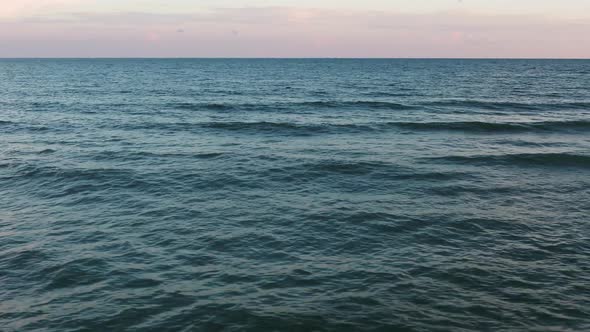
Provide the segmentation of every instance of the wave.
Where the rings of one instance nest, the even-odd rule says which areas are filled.
[[[45,178],[53,180],[68,180],[72,181],[87,180],[101,180],[118,178],[128,180],[133,173],[131,170],[127,170],[108,168],[87,169],[79,168],[61,168],[53,166],[40,166],[29,164],[25,164],[21,165],[12,165],[16,172],[15,174],[20,178],[27,179],[36,178],[34,179]]]
[[[590,121],[578,120],[572,121],[555,121],[533,122],[482,122],[478,121],[456,122],[404,122],[390,123],[390,125],[413,130],[438,131],[436,130],[447,131],[483,132],[516,132],[539,131],[570,131],[575,130],[579,131],[590,130]]]
[[[487,110],[563,110],[590,110],[590,102],[573,102],[551,103],[532,103],[510,102],[489,101],[477,100],[445,100],[441,101],[437,101],[422,104],[429,106],[475,108]]]
[[[369,109],[392,110],[408,110],[415,109],[415,106],[401,104],[393,102],[381,101],[309,101],[305,102],[282,102],[261,104],[245,103],[177,103],[169,104],[166,106],[174,109],[198,111],[264,111],[282,109],[305,109],[309,108],[318,109]]]
[[[322,159],[320,160],[309,160],[305,161],[285,160],[281,166],[273,167],[263,172],[264,178],[284,182],[318,181],[332,175],[339,176],[368,176],[367,180],[374,179],[380,182],[387,181],[397,181],[404,182],[410,180],[424,182],[443,182],[471,178],[470,173],[451,171],[430,171],[417,169],[405,166],[392,162],[374,160],[344,159]],[[354,185],[361,185],[358,182]]]
[[[123,128],[132,129],[164,130],[173,131],[197,131],[205,129],[230,131],[246,133],[265,133],[299,135],[354,133],[363,133],[377,131],[401,130],[422,131],[454,131],[472,133],[508,133],[531,132],[563,132],[590,131],[590,121],[577,120],[573,121],[520,122],[509,122],[501,123],[472,121],[468,122],[400,122],[366,123],[353,124],[349,123],[317,123],[269,122],[265,121],[251,122],[242,122],[238,121],[224,122],[178,123],[144,123],[136,125],[127,125]]]
[[[80,258],[64,263],[56,264],[45,268],[39,271],[49,282],[45,285],[45,289],[49,291],[59,289],[94,284],[103,280],[108,277],[109,266],[106,260],[99,258]]]
[[[63,203],[73,205],[94,202],[103,199],[104,191],[138,190],[145,192],[151,191],[162,192],[162,185],[156,180],[150,180],[143,178],[136,172],[130,169],[102,168],[87,169],[83,168],[67,168],[29,164],[10,164],[10,173],[6,173],[2,180],[25,191],[29,194],[46,199],[55,199],[69,196],[71,200]]]
[[[590,168],[590,156],[570,153],[523,153],[521,154],[487,155],[463,156],[451,156],[428,158],[430,160],[464,164],[483,165],[513,165],[536,166]]]
[[[235,110],[240,106],[243,108],[250,108],[255,105],[247,104],[243,104],[239,105],[233,104],[209,103],[173,103],[166,106],[173,108],[173,109],[197,111],[201,110],[224,111]]]
[[[264,121],[254,122],[212,122],[190,123],[147,123],[127,125],[121,126],[118,128],[136,130],[157,130],[198,132],[204,130],[219,130],[249,134],[266,134],[305,135],[335,133],[350,132],[348,133],[368,131],[372,129],[370,126],[349,124],[302,124],[287,122],[268,122]]]
[[[220,157],[224,155],[224,153],[216,152],[191,153],[165,153],[147,152],[139,152],[131,153],[125,152],[124,155],[128,158],[137,158],[141,159],[148,158],[183,158],[204,159],[211,159]]]
[[[48,148],[37,152],[39,154],[48,154],[55,153],[56,151],[56,150]]]
[[[51,128],[47,126],[35,124],[31,124],[21,123],[9,121],[0,120],[0,127],[2,127],[4,133],[11,132],[27,131],[34,132],[38,132],[55,131],[64,130],[61,128]]]
[[[232,131],[243,131],[266,132],[272,132],[276,133],[283,132],[293,134],[302,134],[325,133],[346,130],[358,130],[363,128],[353,125],[307,124],[300,124],[285,122],[211,122],[202,124],[202,126],[206,128],[227,130]]]
[[[308,102],[300,103],[301,106],[323,107],[328,108],[362,108],[375,109],[398,110],[408,110],[415,109],[415,106],[401,104],[399,103],[383,101],[319,101],[317,102]]]
[[[323,173],[359,174],[366,174],[381,170],[397,170],[399,166],[383,162],[373,161],[354,161],[332,160],[323,160],[318,162],[306,164],[304,167],[307,171]]]
[[[214,159],[223,156],[225,153],[215,152],[189,153],[183,152],[162,152],[140,151],[102,151],[98,152],[94,152],[88,155],[91,158],[95,160],[109,160],[132,161],[151,159]]]
[[[394,92],[378,91],[374,91],[372,92],[368,92],[363,94],[363,96],[374,98],[375,97],[411,97],[424,96],[419,94],[417,91],[407,92]]]

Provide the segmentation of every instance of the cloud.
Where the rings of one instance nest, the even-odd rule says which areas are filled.
[[[112,12],[74,12],[24,18],[18,21],[0,23],[0,56],[17,56],[21,53],[58,56],[86,56],[86,52],[99,56],[175,56],[338,57],[590,57],[590,24],[586,21],[577,21],[528,15],[487,15],[458,11],[431,13],[402,13],[387,11],[300,8],[287,7],[251,7],[247,8],[217,8],[188,13]],[[178,33],[180,25],[185,33]]]
[[[356,26],[363,29],[367,28],[386,29],[409,29],[461,27],[472,29],[513,29],[517,27],[536,26],[574,25],[585,27],[590,23],[585,20],[554,19],[530,15],[490,15],[466,12],[454,11],[430,13],[418,13],[414,14],[371,10],[346,10],[280,7],[247,7],[245,8],[221,8],[211,9],[190,13],[160,13],[127,11],[119,12],[73,12],[50,15],[31,15],[25,18],[21,18],[18,22],[27,23],[53,23],[94,25],[98,27],[115,25],[124,26],[143,26],[188,23],[211,23],[218,24],[291,26],[304,25],[318,26],[345,25]],[[69,0],[45,0],[54,3],[64,3]]]
[[[52,23],[68,23],[83,24],[106,25],[116,24],[117,25],[143,25],[174,24],[188,22],[203,23],[207,22],[220,23],[247,24],[281,24],[296,21],[302,18],[303,11],[298,9],[278,7],[265,7],[263,8],[222,8],[203,10],[190,13],[160,13],[132,11],[110,12],[72,12],[50,15],[32,15],[20,19],[21,22]],[[325,11],[317,10],[306,12],[321,15]]]
[[[0,18],[8,19],[16,19],[33,15],[45,11],[58,11],[67,8],[68,6],[81,3],[84,0],[3,0],[0,6]]]

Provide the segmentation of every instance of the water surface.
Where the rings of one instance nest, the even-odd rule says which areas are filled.
[[[584,331],[590,327],[590,61],[509,60],[0,60],[0,331],[354,331]]]

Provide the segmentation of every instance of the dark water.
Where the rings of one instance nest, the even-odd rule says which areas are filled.
[[[1,60],[0,71],[0,331],[334,331],[581,331],[590,329],[590,61],[428,60]]]

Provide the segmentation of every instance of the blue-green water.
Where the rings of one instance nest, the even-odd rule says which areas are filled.
[[[488,60],[0,60],[0,331],[582,331],[590,328],[590,61]]]

